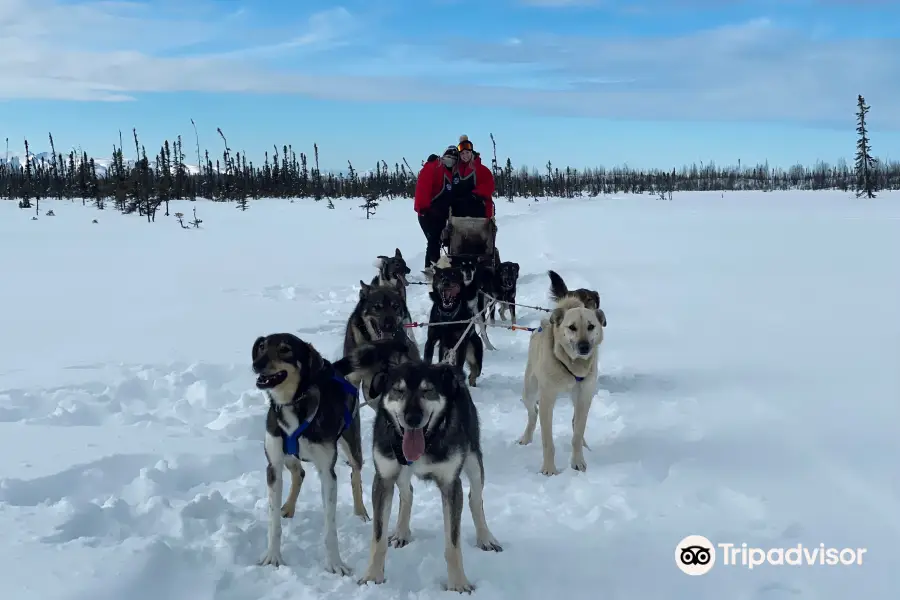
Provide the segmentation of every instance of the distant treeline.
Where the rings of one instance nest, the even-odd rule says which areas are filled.
[[[185,162],[185,150],[180,136],[171,144],[168,140],[151,159],[133,130],[134,151],[139,160],[126,160],[121,141],[106,161],[89,157],[84,153],[57,153],[50,135],[51,152],[36,157],[30,154],[26,140],[26,154],[31,160],[19,159],[25,163],[0,162],[0,194],[7,199],[18,200],[22,208],[31,208],[34,202],[46,198],[81,200],[103,209],[110,202],[118,210],[152,217],[169,200],[206,198],[216,201],[240,203],[245,209],[248,200],[263,198],[312,198],[316,200],[361,197],[372,199],[413,196],[417,174],[424,157],[415,157],[416,169],[405,160],[392,166],[380,159],[371,170],[360,172],[349,162],[346,173],[321,173],[317,145],[313,146],[313,164],[303,152],[298,155],[290,145],[275,146],[262,165],[255,165],[240,153],[230,151],[225,136],[218,130],[226,149],[214,159],[196,145],[196,161]],[[510,157],[503,162],[482,155],[482,160],[493,167],[498,198],[567,197],[616,193],[649,193],[663,196],[682,191],[781,190],[854,190],[857,178],[853,169],[841,160],[835,166],[821,162],[812,167],[797,165],[785,170],[764,164],[721,167],[714,164],[684,166],[679,169],[632,170],[626,167],[578,169],[555,166],[548,162],[543,170],[514,167]],[[900,162],[877,163],[875,175],[877,190],[900,189]]]

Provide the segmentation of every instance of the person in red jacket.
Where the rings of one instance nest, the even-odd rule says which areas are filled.
[[[427,244],[425,256],[424,272],[430,275],[432,264],[440,259],[440,235],[448,219],[450,207],[455,195],[454,180],[460,180],[456,168],[460,153],[456,146],[449,146],[440,158],[434,155],[424,164],[418,175],[414,199],[414,209],[417,213],[420,226],[426,238]]]
[[[469,140],[467,134],[459,137],[459,162],[456,169],[459,176],[458,182],[454,178],[453,193],[451,204],[453,216],[468,217],[493,218],[495,209],[493,198],[495,187],[494,177],[490,169],[482,164],[480,154],[475,152],[473,143]]]
[[[458,146],[448,146],[440,160],[433,154],[423,167],[418,176],[414,202],[414,209],[419,217],[419,222],[427,241],[424,273],[429,276],[432,270],[431,265],[440,258],[440,236],[447,222],[451,208],[453,216],[468,217],[493,218],[495,213],[493,198],[495,187],[494,177],[490,169],[483,165],[467,135],[461,135]]]

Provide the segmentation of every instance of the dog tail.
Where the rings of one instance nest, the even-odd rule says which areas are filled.
[[[548,274],[550,279],[550,299],[557,302],[568,293],[567,285],[559,274],[552,270],[548,270]]]

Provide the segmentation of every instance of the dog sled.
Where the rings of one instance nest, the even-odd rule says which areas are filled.
[[[490,268],[498,268],[499,262],[495,246],[497,227],[493,218],[466,217],[454,217],[451,212],[441,236],[441,246],[449,258],[473,258],[480,264]]]

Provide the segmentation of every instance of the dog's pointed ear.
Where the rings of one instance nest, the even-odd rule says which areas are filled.
[[[360,294],[360,298],[361,300],[366,298],[368,294],[371,289],[371,286],[370,286],[364,282],[365,281],[360,280],[360,287],[361,285]]]
[[[604,310],[598,308],[595,312],[599,321],[604,329],[607,325],[607,321]]]
[[[379,255],[378,254],[377,259],[385,261],[389,260],[389,258],[387,256],[383,255]]]
[[[403,257],[401,252],[399,248],[395,248],[395,253],[394,258],[402,259]]]
[[[550,321],[551,325],[557,326],[560,325],[563,319],[566,309],[562,308],[557,308],[552,311],[549,321]]]
[[[516,274],[518,276],[520,270],[520,266],[519,263],[515,262],[512,262],[513,267]]]
[[[589,293],[591,297],[594,301],[596,306],[599,308],[600,304],[600,300],[599,293],[595,291],[593,291]]]
[[[266,350],[266,340],[264,336],[259,336],[253,343],[251,354],[252,360],[254,362],[264,354]]]

